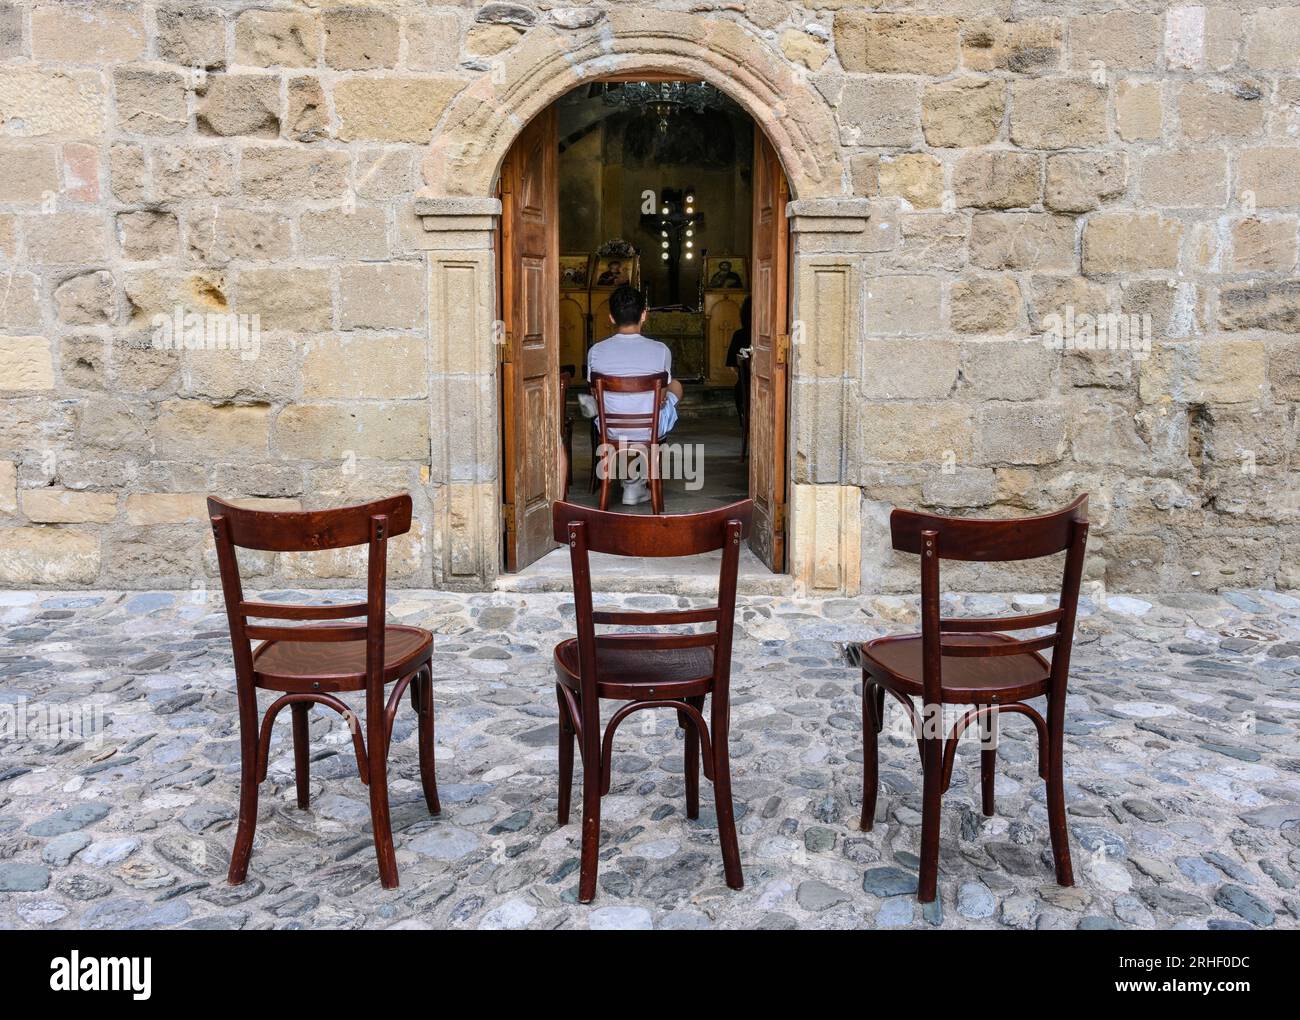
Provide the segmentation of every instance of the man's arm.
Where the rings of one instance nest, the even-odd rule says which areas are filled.
[[[672,356],[671,350],[666,344],[662,344],[664,351],[664,370],[668,375],[667,389],[661,393],[660,402],[661,408],[667,401],[667,394],[672,393],[680,401],[684,391],[681,383],[673,377],[671,368]]]

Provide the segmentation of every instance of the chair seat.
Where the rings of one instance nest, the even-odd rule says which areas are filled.
[[[941,661],[942,699],[943,703],[978,704],[1019,701],[1047,694],[1050,665],[1038,652],[982,657],[944,656]],[[922,636],[916,634],[878,638],[862,645],[863,671],[876,682],[910,696],[923,697]],[[994,645],[1018,639],[994,632],[968,634],[946,633],[944,643],[980,646]]]
[[[660,649],[643,647],[634,638],[606,644],[606,635],[597,639],[598,697],[614,699],[647,700],[674,699],[707,695],[712,687],[714,651],[711,647]],[[577,639],[567,639],[555,647],[556,674],[559,682],[576,691],[580,690],[580,671]],[[644,635],[649,639],[663,635]]]
[[[365,688],[366,644],[364,640],[329,642],[281,641],[263,642],[253,653],[254,682],[257,686],[286,692],[335,691],[357,691]],[[391,625],[385,628],[384,682],[388,683],[410,674],[431,658],[433,635],[427,630],[411,626]]]

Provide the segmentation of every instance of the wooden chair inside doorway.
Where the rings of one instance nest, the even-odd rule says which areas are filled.
[[[661,400],[667,388],[668,376],[666,372],[643,376],[614,376],[594,372],[590,374],[591,389],[597,405],[598,445],[592,454],[600,486],[599,508],[603,511],[608,509],[610,484],[619,462],[623,460],[625,469],[632,467],[629,455],[642,459],[650,489],[652,512],[657,515],[664,513],[664,507],[659,460],[659,428]],[[632,395],[649,395],[652,399],[651,411],[631,412],[610,411],[606,404],[609,394]]]

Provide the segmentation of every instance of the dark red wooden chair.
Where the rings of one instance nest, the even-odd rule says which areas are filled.
[[[615,514],[561,502],[553,506],[554,538],[569,545],[574,583],[577,636],[561,642],[554,648],[560,721],[558,823],[565,826],[569,820],[575,738],[583,765],[583,816],[579,900],[585,903],[594,899],[597,881],[601,797],[610,790],[613,738],[620,723],[632,713],[647,708],[673,708],[685,733],[685,781],[688,819],[698,818],[700,757],[705,777],[714,783],[715,801],[726,882],[733,890],[744,887],[732,804],[728,750],[729,684],[738,563],[742,543],[751,527],[752,501],[748,500],[703,513],[669,516]],[[625,556],[681,557],[718,550],[722,550],[717,606],[709,608],[655,612],[593,610],[589,551]],[[702,633],[596,633],[596,625],[652,626],[715,623],[715,629]],[[602,742],[600,705],[600,698],[627,701],[612,714]],[[711,695],[710,722],[704,721],[704,704]]]
[[[597,404],[598,446],[593,452],[593,465],[599,453],[600,465],[597,469],[600,485],[600,510],[608,510],[610,484],[619,450],[623,449],[645,458],[653,514],[663,514],[664,507],[659,466],[659,412],[662,396],[667,391],[668,373],[640,376],[611,376],[593,372],[590,376],[592,391]],[[608,393],[653,395],[652,411],[646,413],[625,413],[611,412],[606,409],[605,397]],[[610,431],[615,430],[647,434],[647,439],[631,439],[612,436]]]
[[[877,638],[862,645],[864,739],[864,783],[861,828],[873,828],[877,796],[877,736],[883,725],[885,691],[903,703],[916,731],[923,772],[923,810],[918,900],[930,903],[936,896],[942,794],[949,788],[957,744],[964,730],[978,720],[986,743],[995,743],[998,715],[1007,712],[1025,715],[1036,725],[1039,742],[1039,775],[1046,783],[1050,834],[1059,885],[1073,886],[1065,813],[1062,763],[1066,688],[1088,527],[1086,494],[1061,511],[1039,517],[1001,520],[950,518],[895,509],[890,517],[893,549],[921,555],[921,634]],[[993,618],[940,618],[940,559],[999,563],[1038,558],[1066,552],[1059,606],[1042,612]],[[996,747],[981,749],[982,808],[985,815],[993,815]],[[942,714],[943,704],[973,704],[955,724],[945,744]],[[1002,632],[1026,630],[1053,625],[1053,633],[1021,640]],[[1047,720],[1024,701],[1042,696],[1047,698]],[[919,718],[911,700],[923,699]],[[1052,649],[1050,663],[1039,653]]]
[[[386,770],[395,714],[408,687],[417,714],[420,770],[427,807],[432,814],[440,813],[435,777],[431,633],[420,628],[385,624],[386,558],[388,539],[410,531],[412,499],[405,494],[357,506],[311,512],[268,512],[241,508],[211,496],[208,501],[232,642],[240,720],[241,784],[238,827],[228,875],[230,884],[241,884],[246,876],[257,818],[259,784],[266,778],[273,722],[282,708],[291,707],[298,807],[305,810],[309,803],[308,710],[315,703],[339,712],[350,725],[361,781],[368,785],[379,873],[384,888],[398,887],[398,875],[390,822]],[[367,600],[328,605],[305,605],[245,600],[236,555],[238,548],[277,552],[312,552],[368,545]],[[365,691],[364,738],[361,724],[339,693]],[[282,692],[269,706],[258,728],[258,689]],[[292,626],[249,623],[250,618],[283,621],[332,621],[315,625]],[[352,623],[331,622],[360,617],[365,621]]]

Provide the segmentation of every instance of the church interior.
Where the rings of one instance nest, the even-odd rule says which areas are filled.
[[[674,460],[663,481],[665,513],[690,513],[745,498],[749,488],[746,443],[748,333],[741,319],[747,315],[753,212],[753,121],[741,108],[712,86],[695,82],[599,82],[577,89],[558,102],[559,131],[560,365],[571,377],[563,418],[570,467],[569,500],[595,505],[599,497],[592,462],[594,430],[578,399],[587,392],[586,351],[615,331],[608,316],[609,297],[617,285],[629,282],[645,292],[649,309],[644,333],[671,348],[673,376],[684,385],[678,424],[668,438]],[[617,481],[611,486],[610,509],[650,513],[650,504],[622,507]]]

